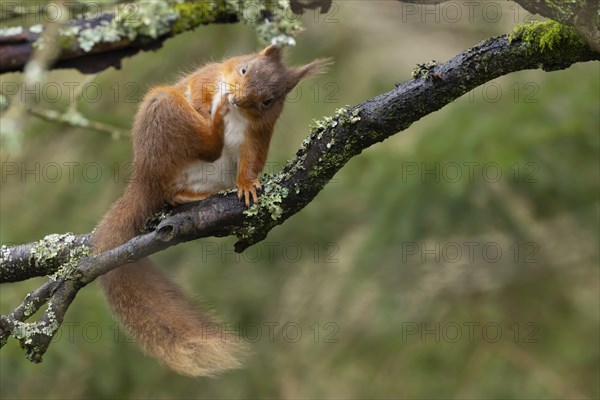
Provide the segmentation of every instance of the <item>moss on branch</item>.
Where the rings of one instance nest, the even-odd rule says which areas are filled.
[[[586,45],[574,28],[552,20],[543,22],[535,21],[528,24],[519,25],[515,27],[508,37],[511,44],[515,39],[519,39],[533,47],[538,48],[542,51],[552,50],[561,46],[573,46],[580,49],[585,47]]]

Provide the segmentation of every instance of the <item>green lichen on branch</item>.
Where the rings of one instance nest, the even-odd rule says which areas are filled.
[[[6,245],[2,245],[0,248],[0,268],[2,267],[4,263],[8,263],[12,262],[10,247]]]
[[[123,40],[133,41],[137,39],[150,38],[155,39],[169,33],[173,22],[177,19],[178,15],[171,2],[163,0],[150,0],[128,4],[116,5],[111,20],[102,20],[96,26],[82,25],[73,25],[62,28],[59,32],[58,43],[61,48],[73,50],[80,49],[86,52],[91,51],[96,44],[117,42]],[[43,47],[45,44],[41,36],[34,44],[34,47]]]
[[[29,317],[34,314],[37,310],[37,308],[35,302],[36,299],[31,298],[31,294],[30,292],[24,302],[25,306],[23,312],[24,317],[28,318]]]
[[[59,252],[65,248],[65,245],[70,245],[75,241],[75,236],[70,233],[65,234],[53,234],[45,236],[44,238],[34,244],[30,251],[30,259],[35,266],[39,268],[54,258],[58,256]]]
[[[175,4],[174,8],[178,15],[178,17],[172,26],[173,33],[180,33],[194,28],[203,24],[208,24],[214,22],[217,18],[219,10],[224,13],[228,13],[226,8],[229,3],[223,2],[221,7],[214,1],[202,1],[198,2],[194,2]],[[229,13],[234,13],[233,9]]]
[[[70,250],[67,260],[63,263],[60,266],[56,272],[50,276],[51,279],[56,280],[60,278],[75,279],[80,277],[77,271],[77,267],[80,260],[90,255],[90,251],[89,247],[82,245],[83,246],[78,246]]]
[[[298,17],[293,15],[290,11],[289,0],[215,0],[196,3],[183,3],[175,6],[179,13],[179,20],[173,25],[177,29],[190,21],[197,26],[199,16],[207,21],[202,23],[212,22],[219,15],[235,15],[239,21],[254,27],[261,43],[266,44],[284,45],[295,46],[295,35],[303,29]]]
[[[207,24],[226,21],[233,22],[237,20],[254,27],[262,44],[295,45],[294,36],[302,30],[301,22],[291,14],[288,0],[208,0],[197,2],[187,2],[168,0],[147,0],[128,4],[117,5],[113,11],[111,20],[102,20],[96,26],[80,25],[70,25],[59,30],[58,44],[62,49],[90,51],[97,45],[122,41],[149,40],[180,33]],[[34,47],[44,47],[44,42],[41,37],[34,43]],[[40,31],[42,27],[38,25],[34,28]],[[10,33],[21,27],[14,27]]]
[[[290,7],[289,0],[264,0],[260,2],[260,15],[268,15],[268,18],[256,18],[252,21],[244,21],[254,26],[260,41],[264,44],[272,44],[280,46],[288,45],[293,47],[296,43],[294,37],[303,29],[299,19],[290,12]]]
[[[318,159],[318,163],[312,165],[308,172],[308,176],[319,181],[318,186],[323,187],[331,178],[323,179],[321,177],[324,168],[328,169],[341,167],[348,160],[347,150],[355,144],[353,140],[336,141],[336,128],[357,123],[361,120],[360,114],[362,109],[358,108],[351,109],[349,105],[336,110],[335,115],[325,117],[319,120],[314,120],[311,126],[311,133],[307,139],[302,143],[302,150],[306,151],[310,145],[316,141],[321,141],[327,133],[325,148]],[[299,192],[299,187],[294,190]]]
[[[350,106],[346,106],[336,110],[336,114],[335,115],[341,125],[351,124],[355,124],[361,120],[360,114],[361,110],[360,108],[355,108],[350,112]]]
[[[262,44],[289,45],[295,45],[295,36],[303,29],[299,19],[290,12],[289,0],[207,0],[198,2],[184,2],[173,5],[173,9],[177,13],[177,17],[172,26],[173,33],[179,33],[196,27],[200,25],[216,22],[220,17],[234,17],[239,21],[254,27]]]
[[[78,263],[83,258],[88,256],[90,251],[89,247],[83,244],[78,246],[73,247],[77,239],[75,235],[70,232],[65,234],[52,234],[45,237],[36,243],[30,250],[29,256],[32,265],[39,269],[49,270],[49,265],[55,265],[60,254],[66,252],[68,255],[65,261],[53,268],[56,272],[50,276],[55,280],[61,277],[69,279],[75,278],[75,274]]]
[[[170,207],[165,206],[154,213],[151,217],[147,219],[143,227],[141,228],[140,233],[149,233],[155,230],[161,222],[169,216],[170,216]]]
[[[264,214],[270,215],[271,219],[275,221],[279,219],[283,213],[283,209],[281,208],[281,204],[284,198],[288,197],[288,189],[279,185],[270,178],[263,186],[263,191],[259,197],[258,202],[254,204],[242,213],[245,215],[250,217],[257,216]]]
[[[14,27],[0,28],[0,37],[4,36],[5,37],[17,35],[19,35],[23,33],[23,27],[19,26]]]
[[[335,114],[332,116],[328,116],[318,120],[313,120],[311,127],[311,135],[302,143],[302,148],[305,149],[310,142],[322,139],[325,132],[334,132],[335,127],[355,124],[361,120],[360,114],[361,110],[360,108],[351,109],[349,105],[336,110]],[[332,135],[326,145],[327,150],[332,148],[336,143],[335,136]],[[341,154],[334,152],[325,152],[324,155],[331,153],[332,156],[341,156]],[[346,141],[346,145],[348,145],[348,141]]]
[[[258,197],[258,201],[247,209],[242,212],[246,218],[242,226],[234,229],[233,232],[240,242],[255,242],[263,238],[270,229],[269,226],[273,225],[277,225],[285,210],[282,206],[283,201],[289,196],[289,190],[281,184],[282,174],[272,175],[264,174],[261,179],[262,190]],[[272,223],[264,226],[260,229],[256,229],[257,221],[263,221],[268,217]]]
[[[414,79],[422,78],[425,80],[429,80],[430,76],[430,74],[437,65],[437,61],[433,60],[429,61],[431,62],[417,64],[417,65],[411,74]]]
[[[358,108],[350,112],[350,106],[346,106],[336,110],[335,114],[332,116],[327,116],[317,120],[318,119],[313,120],[310,129],[310,136],[302,143],[304,148],[312,139],[321,140],[323,133],[329,128],[336,128],[338,125],[353,124],[361,120],[359,115],[361,110]]]
[[[298,197],[305,196],[303,192],[310,193],[316,187],[322,188],[331,178],[329,171],[334,170],[344,164],[350,157],[345,150],[353,145],[354,140],[342,140],[336,139],[337,128],[358,123],[361,119],[361,108],[352,108],[348,106],[337,109],[334,115],[313,121],[310,135],[304,142],[295,159],[289,162],[282,171],[274,175],[264,175],[261,180],[263,191],[259,197],[258,202],[243,212],[245,219],[243,227],[236,228],[233,232],[243,245],[235,248],[244,250],[246,245],[258,242],[276,225],[280,224],[288,216],[295,213],[294,204]],[[306,159],[311,146],[318,146],[324,149],[317,162]],[[299,173],[305,175],[304,179],[298,177]],[[267,218],[271,221],[265,224]],[[260,225],[260,229],[255,228]]]
[[[560,46],[567,46],[581,48],[587,46],[574,28],[555,21],[550,20],[545,22],[534,21],[528,24],[519,25],[515,27],[509,36],[509,42],[511,43],[518,39],[532,47],[542,51],[551,50]]]
[[[45,315],[47,316],[47,322],[46,320],[35,323],[28,323],[20,321],[13,321],[11,322],[13,326],[10,335],[19,340],[21,344],[27,351],[26,356],[30,361],[38,363],[42,361],[40,349],[36,346],[32,346],[37,337],[41,335],[50,338],[52,338],[59,328],[60,324],[54,311],[52,301],[49,301]]]

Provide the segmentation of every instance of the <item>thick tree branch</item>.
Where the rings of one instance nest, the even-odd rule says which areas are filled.
[[[52,68],[75,68],[85,73],[94,73],[112,66],[120,68],[121,60],[142,50],[155,50],[161,47],[164,40],[202,25],[217,23],[228,23],[243,22],[256,26],[260,39],[264,42],[276,42],[284,45],[300,28],[299,24],[292,21],[281,23],[285,17],[286,9],[274,0],[266,0],[259,2],[252,0],[204,0],[173,4],[163,0],[144,0],[134,3],[116,4],[114,9],[90,18],[83,15],[73,21],[61,30],[57,43],[50,43],[60,48],[60,54]],[[5,34],[0,33],[0,73],[22,70],[33,51],[33,46],[48,45],[40,42],[41,25],[30,28],[13,27]]]
[[[150,232],[136,237],[122,246],[93,257],[86,257],[88,236],[55,236],[44,241],[65,244],[48,252],[38,252],[39,243],[9,247],[3,246],[0,261],[0,282],[20,280],[57,271],[48,283],[28,296],[12,314],[0,317],[0,338],[3,345],[10,335],[19,338],[31,361],[40,361],[77,291],[100,275],[124,263],[133,261],[179,243],[203,237],[235,235],[239,239],[235,250],[240,251],[264,239],[269,231],[309,204],[331,178],[353,157],[369,147],[405,129],[421,118],[440,109],[462,95],[485,82],[515,71],[540,68],[549,71],[567,68],[575,63],[600,59],[600,54],[591,50],[574,35],[560,34],[550,48],[516,33],[511,40],[506,36],[489,39],[440,65],[429,64],[420,66],[414,73],[415,79],[398,85],[392,90],[356,106],[339,110],[336,115],[318,122],[295,156],[280,173],[263,179],[264,192],[256,205],[247,210],[238,200],[234,192],[215,195],[201,202],[189,204],[166,212],[151,224]],[[22,322],[45,303],[49,306],[39,321],[34,323]]]

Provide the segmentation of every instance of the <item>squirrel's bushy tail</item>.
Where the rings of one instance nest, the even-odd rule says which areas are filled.
[[[208,315],[192,305],[178,286],[174,283],[146,257],[134,263],[124,265],[108,273],[101,278],[101,283],[111,308],[146,353],[158,359],[174,370],[182,374],[192,376],[204,376],[213,375],[226,370],[240,367],[239,356],[243,349],[243,344],[230,336],[225,337],[220,325]]]
[[[144,258],[133,263],[122,265],[99,278],[109,306],[121,321],[128,332],[137,340],[144,352],[156,358],[174,370],[182,374],[192,376],[210,376],[226,370],[240,367],[239,357],[244,353],[245,344],[231,334],[225,335],[221,325],[207,313],[194,306],[178,286],[148,259]],[[97,254],[122,244],[135,236],[146,220],[161,204],[158,198],[155,204],[142,203],[151,197],[134,196],[129,187],[124,196],[117,201],[106,215],[94,233],[93,242],[93,252]]]

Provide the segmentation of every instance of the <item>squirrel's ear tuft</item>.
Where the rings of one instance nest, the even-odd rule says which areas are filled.
[[[318,75],[327,72],[329,68],[333,63],[333,59],[329,58],[327,59],[319,59],[312,62],[306,65],[299,67],[291,68],[289,71],[287,87],[288,92],[292,90],[302,79],[309,77]]]
[[[270,45],[261,51],[260,55],[273,58],[280,59],[282,58],[283,48],[275,45]]]

